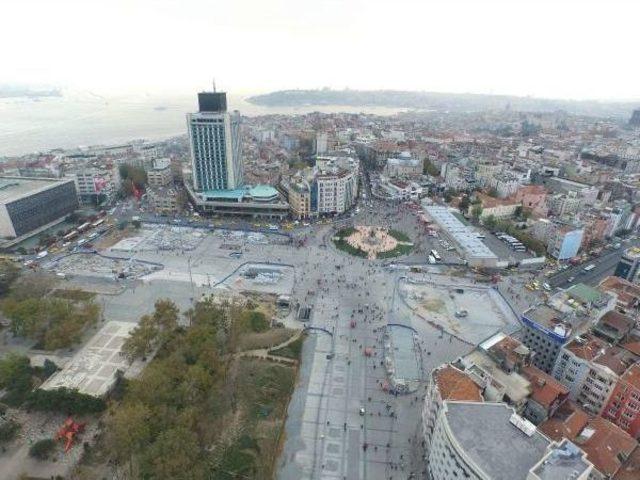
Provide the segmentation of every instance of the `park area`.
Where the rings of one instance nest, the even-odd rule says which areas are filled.
[[[408,236],[404,233],[396,230],[373,226],[356,226],[339,230],[334,237],[333,241],[336,247],[352,255],[372,260],[377,259],[394,257],[407,254],[413,249],[413,244]]]
[[[27,478],[64,478],[78,480],[101,478],[208,479],[255,479],[272,478],[276,459],[281,446],[287,406],[296,382],[303,334],[274,321],[276,296],[254,293],[228,295],[220,292],[203,297],[182,311],[169,299],[156,300],[147,314],[124,321],[101,321],[101,305],[95,302],[95,294],[68,288],[67,282],[45,273],[22,274],[7,263],[0,279],[0,304],[5,320],[5,354],[0,362],[0,467],[8,480]],[[266,272],[255,272],[258,279]]]

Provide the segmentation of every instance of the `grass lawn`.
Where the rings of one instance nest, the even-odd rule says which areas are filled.
[[[216,479],[233,480],[241,478],[262,479],[274,478],[275,462],[281,447],[287,406],[295,385],[297,368],[253,359],[239,359],[235,394],[240,401],[239,407],[241,422],[238,428],[243,432],[232,445],[225,450],[215,475]]]
[[[364,258],[368,257],[367,253],[360,249],[352,246],[342,238],[337,238],[339,239],[334,239],[334,243],[336,247],[340,250],[344,251],[352,255]]]
[[[386,252],[382,252],[377,255],[377,258],[391,258],[407,254],[411,252],[414,246],[410,245],[401,244],[392,250]]]
[[[398,241],[403,242],[411,242],[411,240],[409,236],[403,232],[397,230],[391,229],[390,229],[388,233],[394,238]]]
[[[91,300],[97,295],[92,292],[88,292],[78,289],[58,289],[53,292],[53,296],[60,298],[72,301],[86,301]]]
[[[279,349],[270,351],[270,354],[283,357],[299,360],[305,336],[304,334],[297,339],[291,343]]]

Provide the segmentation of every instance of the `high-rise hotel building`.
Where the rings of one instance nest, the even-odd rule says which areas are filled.
[[[195,192],[203,192],[221,190],[233,190],[243,186],[243,167],[241,155],[240,116],[236,111],[232,115],[227,111],[226,92],[202,92],[198,94],[199,112],[187,114],[187,120],[190,144],[194,188]]]

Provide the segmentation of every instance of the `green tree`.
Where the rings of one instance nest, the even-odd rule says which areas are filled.
[[[43,375],[47,378],[49,377],[58,370],[58,366],[52,361],[48,359],[45,359],[43,366]]]
[[[138,189],[143,189],[147,183],[147,175],[144,169],[131,165],[127,164],[123,164],[119,166],[119,172],[121,180],[128,180],[132,182]]]
[[[145,467],[142,475],[146,473],[152,478],[159,480],[197,480],[206,478],[204,466],[200,460],[202,453],[195,433],[183,427],[178,426],[161,433],[145,455]]]
[[[472,218],[477,222],[481,216],[483,211],[481,204],[478,204],[474,205],[471,211]]]
[[[2,260],[0,263],[0,296],[4,296],[8,293],[11,286],[20,276],[20,268],[14,262],[10,261]]]
[[[56,449],[57,443],[52,439],[43,439],[38,441],[31,446],[29,450],[29,456],[30,456],[39,460],[44,460],[48,459],[51,454]]]
[[[433,176],[438,176],[440,175],[440,171],[437,166],[434,165],[429,159],[425,159],[424,161],[423,168],[423,174]]]
[[[143,358],[154,350],[156,346],[160,331],[152,316],[144,315],[140,320],[139,324],[133,329],[129,336],[125,341],[122,347],[122,351],[125,355],[131,361],[138,358]]]
[[[443,198],[445,202],[446,203],[450,203],[453,198],[453,196],[455,192],[451,189],[447,189],[444,193]]]
[[[464,214],[466,214],[471,203],[470,199],[468,195],[463,195],[459,203],[458,207],[460,211]]]
[[[516,207],[514,211],[514,216],[518,218],[519,218],[522,216],[523,212],[523,207],[520,205]]]
[[[37,389],[31,392],[26,401],[26,406],[34,410],[43,411],[49,411],[68,414],[77,414],[98,413],[104,411],[106,407],[104,399],[81,393],[74,389],[63,388],[48,390]]]
[[[107,447],[119,464],[129,464],[130,477],[134,479],[135,458],[142,452],[146,450],[153,440],[153,434],[151,420],[153,415],[148,406],[140,403],[126,403],[115,408],[108,420],[108,426],[106,440]]]
[[[160,299],[155,302],[154,307],[153,320],[159,328],[165,331],[170,331],[176,329],[180,311],[174,302],[168,299]]]
[[[4,421],[0,424],[0,444],[8,442],[14,439],[16,435],[21,428],[19,423],[12,419]]]
[[[82,333],[87,326],[96,323],[99,316],[100,307],[92,301],[87,301],[75,303],[65,299],[50,297],[33,297],[19,300],[14,297],[21,297],[14,293],[2,303],[2,312],[11,320],[10,329],[16,335],[35,340],[40,344],[40,348],[51,350],[67,347],[80,341]]]
[[[28,395],[33,386],[32,371],[29,358],[25,356],[21,356],[14,353],[8,353],[0,362],[0,387],[6,391],[6,393],[2,400],[12,405],[20,405]]]
[[[493,215],[489,215],[485,217],[484,216],[483,222],[484,226],[491,231],[495,231],[497,225],[497,221],[495,216]]]
[[[15,335],[29,338],[33,338],[41,332],[46,324],[46,311],[43,307],[43,301],[33,298],[20,301],[11,298],[2,303],[2,310],[4,315],[10,319],[10,330]]]

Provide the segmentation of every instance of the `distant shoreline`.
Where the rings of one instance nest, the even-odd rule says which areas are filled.
[[[62,92],[58,89],[42,90],[37,90],[18,88],[0,88],[0,98],[4,99],[11,98],[28,98],[59,97],[63,96]]]
[[[246,101],[255,105],[270,107],[346,106],[355,107],[378,107],[461,112],[510,109],[515,111],[532,112],[548,112],[561,111],[577,115],[600,116],[612,116],[627,119],[633,110],[640,105],[640,100],[635,102],[627,101],[565,100],[514,96],[465,93],[461,94],[451,93],[425,92],[393,90],[341,90],[320,89],[316,90],[282,90],[246,98]]]

